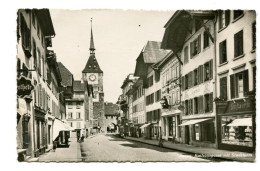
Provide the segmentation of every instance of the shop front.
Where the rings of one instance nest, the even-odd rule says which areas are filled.
[[[255,130],[256,126],[255,121],[256,117],[255,106],[255,100],[252,98],[243,98],[245,99],[240,99],[229,101],[216,101],[217,117],[217,130],[218,144],[218,148],[223,149],[232,150],[236,150],[246,152],[255,152]]]
[[[162,122],[162,126],[161,130],[162,136],[163,139],[169,141],[174,141],[181,142],[181,127],[177,126],[180,124],[180,115],[181,111],[179,110],[175,110],[163,109],[162,114],[161,120]]]
[[[45,151],[47,148],[46,130],[45,130],[47,122],[46,123],[45,118],[46,112],[45,114],[44,110],[37,106],[35,106],[35,127],[36,135],[35,133],[36,138],[35,147],[35,157],[39,157],[38,156],[45,153]]]
[[[207,118],[200,118],[196,119],[182,120],[182,124],[178,126],[182,127],[182,132],[183,142],[184,144],[188,144],[196,146],[205,147],[216,148],[216,144],[215,139],[216,139],[215,128],[215,117],[211,117]]]

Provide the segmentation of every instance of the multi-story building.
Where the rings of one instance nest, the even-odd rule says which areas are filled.
[[[85,92],[87,89],[87,87],[85,83],[81,81],[75,80],[73,83],[73,95],[72,99],[66,99],[66,108],[67,124],[71,126],[74,130],[71,135],[71,137],[75,137],[80,136],[83,134],[85,135],[86,134],[85,121]]]
[[[178,59],[175,54],[171,51],[168,55],[154,65],[154,68],[158,71],[156,72],[160,72],[161,84],[162,87],[161,92],[162,102],[161,100],[162,105],[161,124],[161,134],[163,139],[172,141],[176,141],[180,142],[182,141],[181,136],[181,127],[178,126],[181,124],[181,120],[182,112],[180,109],[181,103],[181,90],[180,86],[181,78],[181,67],[180,63]]]
[[[32,93],[22,98],[18,97],[18,110],[17,121],[18,125],[17,127],[18,133],[17,137],[19,160],[24,160],[24,154],[31,157],[36,157],[48,150],[52,148],[53,138],[52,131],[53,133],[53,120],[60,115],[59,102],[59,88],[61,80],[56,60],[56,56],[53,51],[48,49],[52,47],[52,39],[55,35],[55,34],[49,10],[45,9],[37,10],[21,9],[18,10],[17,29],[17,60],[18,84],[20,84],[20,75],[31,81],[34,89]]]
[[[182,72],[182,79],[181,83],[182,91],[182,101],[185,109],[182,118],[182,129],[181,135],[184,143],[188,144],[211,147],[216,147],[216,128],[215,119],[216,111],[214,110],[213,99],[215,96],[215,69],[214,65],[215,55],[215,48],[214,43],[215,35],[215,22],[214,24],[215,15],[215,11],[189,11],[181,10],[176,12],[167,23],[165,26],[166,30],[163,40],[162,48],[168,49],[172,50],[183,65]]]
[[[225,11],[218,11],[218,14],[216,28],[217,33],[216,46],[216,62],[215,66],[217,71],[216,76],[216,84],[217,93],[216,97],[217,119],[217,133],[218,147],[224,149],[231,149],[245,151],[255,151],[255,120],[256,112],[255,103],[256,69],[256,11],[228,10]]]
[[[119,122],[119,128],[120,133],[126,135],[130,135],[130,127],[129,123],[132,123],[132,105],[133,107],[132,100],[132,95],[130,92],[135,81],[136,81],[136,76],[135,78],[133,74],[129,74],[125,79],[121,87],[122,91],[122,95],[120,95],[117,103],[119,106],[120,113]],[[130,117],[131,114],[131,119]]]
[[[172,50],[182,66],[181,95],[181,101],[183,101],[184,110],[180,126],[182,126],[181,135],[184,143],[197,145],[201,146],[216,147],[224,149],[238,149],[242,151],[254,151],[255,147],[255,78],[256,68],[255,64],[256,32],[256,16],[255,11],[232,10],[220,11],[188,11],[182,10],[175,13],[165,26],[166,29],[162,44],[162,48],[168,49]]]
[[[142,134],[141,131],[140,127],[145,124],[145,98],[144,93],[145,91],[143,87],[143,80],[139,78],[133,83],[132,89],[130,93],[132,94],[132,118],[131,116],[133,125],[131,132],[132,131],[131,135],[135,136],[136,137],[141,137]]]
[[[137,59],[134,76],[136,76],[140,77],[143,81],[143,88],[145,88],[145,93],[144,91],[145,99],[145,109],[146,115],[145,120],[147,124],[144,125],[140,127],[146,138],[153,138],[158,139],[160,130],[159,127],[160,126],[161,106],[160,102],[161,98],[161,91],[160,74],[153,69],[153,64],[157,62],[167,55],[170,51],[161,49],[160,50],[161,42],[152,41],[148,41],[147,43],[141,52]]]

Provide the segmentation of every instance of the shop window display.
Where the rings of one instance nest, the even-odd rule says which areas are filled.
[[[222,143],[226,144],[253,147],[252,129],[252,116],[250,115],[243,115],[241,116],[225,116],[221,117],[221,129],[222,135],[221,133],[222,139]]]

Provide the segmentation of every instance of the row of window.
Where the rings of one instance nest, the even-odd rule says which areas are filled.
[[[243,41],[243,30],[240,31],[234,35],[234,58],[238,57],[244,54]],[[227,62],[227,40],[225,40],[219,43],[219,64],[223,64],[223,63]],[[256,47],[256,23],[253,23],[252,28],[252,43],[253,41],[252,47],[253,51]]]
[[[204,82],[205,81],[211,80],[213,77],[213,60],[211,60],[202,65],[201,65],[197,68],[190,72],[184,76],[182,78],[182,91],[183,91],[192,87],[200,84]]]
[[[176,79],[179,78],[179,65],[173,65],[173,66],[166,70],[162,75],[162,86],[168,85],[167,84],[167,82],[172,79]]]
[[[150,105],[154,103],[154,102],[158,102],[161,98],[161,90],[160,90],[156,91],[156,92],[151,94],[147,96],[146,97],[146,105]]]
[[[199,36],[194,40],[191,42],[190,43],[190,56],[189,53],[189,46],[184,47],[184,64],[187,64],[189,62],[189,58],[191,59],[195,56],[201,52],[201,35],[197,35]],[[203,41],[204,39],[203,43],[204,43],[203,47],[204,49],[208,47],[209,45],[209,34],[206,30],[203,34]]]
[[[68,112],[68,119],[74,119],[74,118],[73,115],[74,117],[73,112]],[[76,112],[76,119],[81,119],[81,113],[80,112]]]
[[[76,102],[76,109],[80,109],[83,103],[81,102]],[[75,103],[71,102],[68,102],[68,109],[73,109],[73,104]]]
[[[206,94],[203,96],[196,97],[188,100],[185,100],[185,115],[189,115],[198,114],[204,113],[213,112],[213,93],[209,93],[211,94]]]
[[[152,111],[146,112],[147,118],[147,122],[157,121],[160,120],[161,113],[161,109],[157,109]]]
[[[133,94],[133,101],[134,101],[144,95],[144,91],[143,86],[142,86],[138,87],[138,88]]]
[[[76,128],[81,128],[81,122],[76,122]],[[69,122],[69,124],[72,128],[73,126],[73,122]]]
[[[220,10],[218,16],[219,14],[219,30],[221,30],[223,28],[227,27],[230,23],[230,10],[224,10],[226,11]],[[234,10],[233,13],[233,20],[235,20],[240,17],[244,14],[243,10]]]
[[[139,112],[144,110],[144,104],[143,103],[139,103],[139,104],[133,106],[133,113]]]
[[[248,95],[249,87],[248,74],[248,70],[246,70],[244,71],[230,75],[230,91],[231,99],[244,97]],[[227,77],[224,77],[220,78],[220,98],[226,100],[227,100]],[[257,72],[256,71],[256,67],[253,68],[253,73]],[[255,86],[255,77],[253,80],[254,88]]]

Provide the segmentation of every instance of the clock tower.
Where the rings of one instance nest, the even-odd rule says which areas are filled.
[[[90,49],[90,55],[84,69],[83,68],[82,74],[82,78],[83,80],[88,82],[88,85],[91,85],[93,88],[93,94],[94,96],[92,100],[93,100],[93,120],[96,121],[97,121],[97,123],[93,122],[93,127],[101,127],[102,130],[102,120],[104,117],[104,101],[103,82],[103,72],[100,67],[96,58],[95,54],[95,50],[93,37],[92,24],[92,18],[91,20],[91,29],[90,46],[89,51]]]

